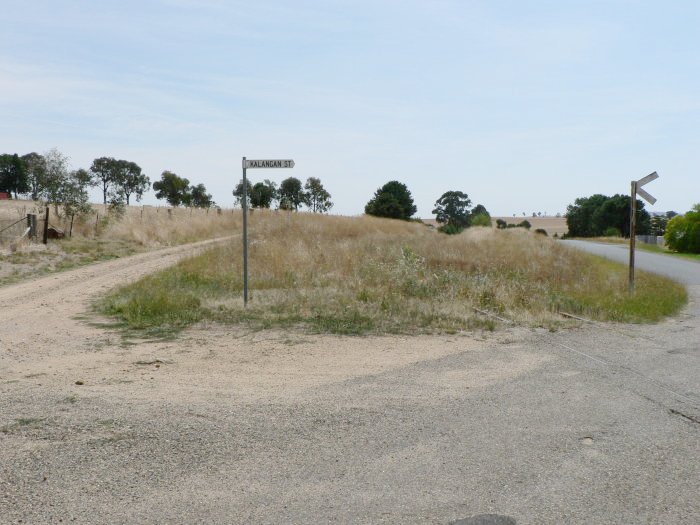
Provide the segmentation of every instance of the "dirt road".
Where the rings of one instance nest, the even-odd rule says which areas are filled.
[[[698,516],[700,418],[698,286],[690,289],[694,303],[679,317],[654,326],[596,325],[555,333],[517,328],[492,334],[460,334],[451,336],[342,338],[277,332],[251,333],[213,326],[199,326],[173,341],[132,341],[84,317],[91,298],[120,282],[128,282],[177,260],[194,247],[180,247],[87,267],[0,290],[0,523],[383,523],[446,523],[481,514],[505,515],[524,523],[696,523]]]

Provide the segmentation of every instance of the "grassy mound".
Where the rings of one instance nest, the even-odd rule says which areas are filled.
[[[493,327],[493,319],[478,314],[473,308],[484,309],[528,326],[556,327],[563,322],[559,310],[595,319],[629,322],[654,321],[676,312],[686,302],[685,288],[664,278],[639,272],[635,297],[628,297],[626,267],[566,247],[551,239],[522,230],[496,230],[475,227],[455,236],[444,236],[420,224],[364,217],[352,218],[256,211],[251,217],[250,268],[251,301],[245,310],[242,303],[242,267],[240,242],[215,248],[138,282],[115,290],[99,303],[100,311],[117,317],[134,329],[180,328],[201,320],[247,325],[258,328],[298,325],[314,331],[347,334],[378,333],[421,333]]]

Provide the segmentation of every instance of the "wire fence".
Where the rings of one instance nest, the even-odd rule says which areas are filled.
[[[6,244],[15,240],[22,236],[26,231],[27,227],[27,219],[25,217],[18,220],[0,220],[0,244]]]

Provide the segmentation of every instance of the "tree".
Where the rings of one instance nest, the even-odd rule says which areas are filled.
[[[4,154],[0,156],[0,191],[4,191],[13,193],[16,200],[18,195],[29,192],[29,185],[24,164],[21,158],[16,154]]]
[[[407,220],[405,216],[405,211],[403,207],[396,197],[390,193],[387,192],[376,194],[370,202],[365,206],[365,213],[376,216],[397,219],[402,219]]]
[[[95,186],[101,186],[103,194],[103,201],[106,206],[108,200],[108,193],[113,184],[117,183],[119,178],[119,165],[117,160],[111,157],[101,157],[94,160],[91,166],[90,171],[92,175],[92,184]]]
[[[600,236],[614,228],[624,236],[629,238],[630,206],[630,196],[618,194],[608,197],[604,195],[597,194],[590,197],[576,199],[575,204],[567,206],[567,223],[569,230],[569,236],[588,237]],[[636,200],[637,212],[636,222],[638,234],[647,234],[650,229],[650,217],[641,200]]]
[[[490,215],[482,213],[476,214],[475,215],[472,210],[469,221],[469,226],[476,226],[491,227],[492,223]]]
[[[130,205],[130,195],[135,195],[137,202],[141,200],[143,194],[150,186],[150,179],[146,175],[142,173],[142,169],[136,163],[124,160],[117,160],[115,163],[115,176],[113,182],[116,192],[119,197],[123,196],[126,201],[126,205]]]
[[[678,215],[674,217],[668,222],[664,238],[666,243],[671,250],[684,253],[700,253],[700,203],[693,206],[692,210],[683,215]]]
[[[31,152],[21,157],[24,165],[28,183],[28,192],[30,193],[31,199],[35,201],[39,199],[42,190],[46,167],[44,157],[36,152]]]
[[[45,167],[42,190],[39,196],[48,203],[53,205],[58,216],[58,206],[63,200],[64,193],[66,184],[69,176],[68,167],[69,158],[54,148],[44,154]]]
[[[668,225],[669,218],[664,215],[656,215],[650,218],[650,235],[661,236],[665,234],[667,223]]]
[[[299,206],[306,202],[306,196],[300,180],[294,177],[289,177],[280,183],[279,194],[279,208],[287,210],[298,210]]]
[[[629,237],[630,233],[630,201],[631,197],[627,195],[616,194],[605,201],[594,212],[591,218],[592,224],[592,232],[594,236],[600,235],[607,229],[612,227],[620,231],[623,237]],[[650,215],[643,209],[644,205],[640,199],[636,201],[637,209],[636,228],[637,234],[647,234],[650,229]]]
[[[331,195],[326,191],[319,178],[309,177],[306,182],[304,188],[306,191],[306,202],[313,212],[325,213],[331,209],[333,205],[331,201]]]
[[[481,204],[477,204],[471,211],[472,216],[473,215],[484,215],[490,218],[490,214],[485,207]]]
[[[233,194],[235,198],[235,204],[238,205],[243,206],[244,186],[242,178],[233,191]],[[253,190],[250,180],[246,179],[246,191],[247,199],[246,203],[249,208],[251,204],[251,198]]]
[[[437,222],[451,227],[450,231],[457,229],[462,229],[469,226],[471,200],[469,199],[468,195],[460,191],[447,191],[435,203],[435,208],[432,212],[436,217]]]
[[[568,235],[574,237],[588,237],[595,236],[593,229],[592,214],[609,198],[601,194],[596,194],[590,197],[584,197],[576,199],[573,205],[567,206],[566,220],[568,228]]]
[[[275,183],[266,179],[264,182],[259,182],[253,185],[250,194],[250,202],[252,207],[257,208],[270,208],[272,204],[277,198],[277,189]]]
[[[369,215],[408,220],[414,215],[417,210],[411,194],[406,185],[397,181],[390,181],[376,191],[373,197],[365,207],[365,213]]]
[[[161,175],[161,180],[153,183],[153,187],[157,199],[165,199],[170,205],[175,206],[188,203],[190,198],[190,193],[189,180],[178,176],[174,173],[166,170]]]
[[[189,194],[189,204],[194,207],[201,208],[209,208],[215,205],[211,195],[212,194],[208,194],[204,185],[200,183],[197,185],[192,187]]]
[[[79,169],[69,173],[62,183],[60,190],[60,199],[66,216],[73,218],[77,215],[85,215],[92,211],[87,190],[90,180],[90,175],[85,169]],[[71,221],[71,231],[72,229],[72,219]]]
[[[471,211],[469,222],[469,226],[482,226],[491,227],[492,223],[490,214],[485,207],[481,204],[477,204]]]

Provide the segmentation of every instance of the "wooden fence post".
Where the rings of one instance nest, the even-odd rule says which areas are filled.
[[[47,206],[45,210],[44,226],[43,237],[43,244],[47,245],[48,241],[48,236],[49,214],[49,207]]]

